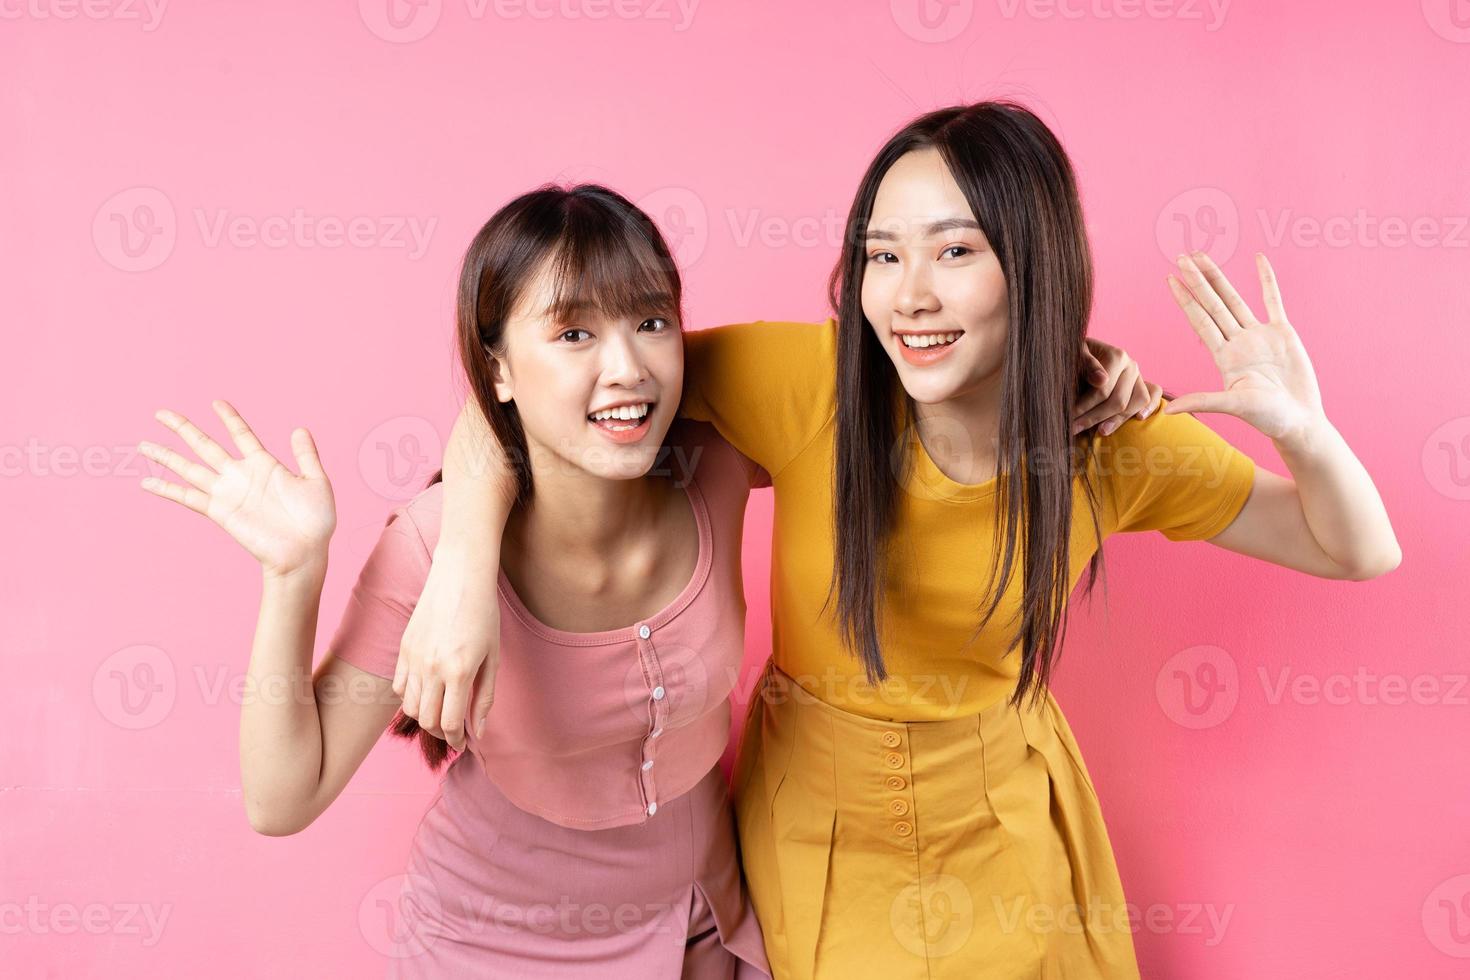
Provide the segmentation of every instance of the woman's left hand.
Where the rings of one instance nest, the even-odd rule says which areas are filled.
[[[1160,386],[1144,380],[1138,364],[1122,349],[1093,338],[1085,338],[1080,367],[1080,380],[1087,386],[1073,404],[1072,431],[1073,436],[1097,424],[1102,435],[1108,435],[1129,418],[1147,418],[1160,404],[1162,390]]]
[[[1298,335],[1287,319],[1275,275],[1264,253],[1255,253],[1268,319],[1260,322],[1216,264],[1203,251],[1177,257],[1184,283],[1172,275],[1166,279],[1175,299],[1213,358],[1222,378],[1222,391],[1184,394],[1166,404],[1163,413],[1214,412],[1236,416],[1274,440],[1288,440],[1308,432],[1325,420],[1316,375]]]

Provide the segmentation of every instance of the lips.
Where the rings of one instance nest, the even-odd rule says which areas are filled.
[[[901,335],[894,334],[895,343],[905,361],[916,366],[925,366],[933,364],[947,357],[964,340],[964,333],[959,333],[955,340],[946,344],[938,344],[923,348],[912,348],[903,342]]]
[[[641,419],[620,419],[616,418],[593,420],[589,415],[588,423],[602,435],[612,441],[621,444],[638,442],[649,432],[654,404],[649,402],[647,411]]]
[[[948,345],[958,339],[963,331],[945,331],[925,334],[895,333],[901,343],[910,349],[925,349],[931,347]]]
[[[594,425],[612,431],[630,431],[646,423],[649,416],[645,415],[637,419],[606,418],[602,419],[588,419]]]

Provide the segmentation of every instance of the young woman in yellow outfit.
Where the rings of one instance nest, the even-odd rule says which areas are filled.
[[[1030,111],[1013,104],[988,102],[929,112],[883,146],[859,186],[831,289],[837,318],[821,323],[749,323],[688,334],[683,413],[713,423],[728,440],[769,472],[775,491],[772,574],[773,655],[748,712],[735,786],[743,860],[775,978],[1137,978],[1124,896],[1092,782],[1047,680],[1065,627],[1066,601],[1086,566],[1090,588],[1109,534],[1157,529],[1171,540],[1199,540],[1322,577],[1362,580],[1394,568],[1400,552],[1373,482],[1324,413],[1310,361],[1286,318],[1269,264],[1257,257],[1268,317],[1260,321],[1206,256],[1182,256],[1168,286],[1221,373],[1223,390],[1168,399],[1162,411],[1086,433],[1071,427],[1078,359],[1091,305],[1092,269],[1072,169],[1055,137]],[[493,588],[494,576],[463,554],[442,557],[443,579],[427,587],[398,667],[422,723],[462,731],[493,691]],[[486,429],[469,402],[450,442],[445,478],[466,527],[443,540],[494,540],[497,464],[487,471],[466,464]],[[1272,438],[1292,478],[1265,471],[1188,413],[1234,414]]]

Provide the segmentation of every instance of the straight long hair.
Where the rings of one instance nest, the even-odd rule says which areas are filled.
[[[535,491],[525,433],[514,402],[500,403],[494,389],[493,359],[504,355],[506,323],[535,274],[549,258],[553,294],[545,314],[557,322],[568,322],[579,310],[594,310],[609,318],[658,313],[682,324],[682,288],[679,273],[665,241],[650,216],[620,194],[599,184],[580,184],[569,187],[548,184],[513,199],[490,218],[471,241],[461,265],[456,304],[456,347],[472,393],[511,469],[517,507],[529,504]],[[437,770],[449,756],[449,745],[399,710],[390,729],[395,736],[417,740],[430,769]],[[442,467],[426,482],[426,488],[442,480]]]
[[[1093,300],[1093,269],[1072,167],[1056,137],[1029,109],[1006,100],[939,109],[913,120],[882,147],[862,178],[847,221],[842,253],[829,281],[829,297],[838,319],[833,520],[835,560],[827,602],[837,593],[839,629],[846,647],[861,660],[870,684],[887,678],[880,636],[879,612],[885,604],[888,545],[912,456],[898,440],[914,423],[913,407],[861,307],[866,233],[880,183],[894,163],[909,152],[932,148],[940,153],[999,260],[1007,287],[1008,326],[1002,365],[995,535],[988,579],[977,604],[978,621],[971,643],[993,618],[1019,561],[1022,577],[1021,602],[1005,655],[1021,647],[1019,678],[1008,703],[1016,705],[1030,692],[1033,706],[1046,688],[1066,625],[1074,480],[1081,473],[1099,545],[1087,568],[1086,591],[1090,593],[1102,563],[1098,492],[1078,455],[1092,453],[1095,434],[1070,435],[1071,412],[1078,390],[1078,367]]]

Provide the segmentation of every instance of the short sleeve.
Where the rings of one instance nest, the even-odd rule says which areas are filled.
[[[1219,533],[1233,521],[1249,497],[1254,481],[1255,462],[1191,414],[1165,415],[1161,410],[1167,398],[1150,418],[1126,420],[1112,435],[1098,440],[1096,462],[1105,486],[1104,525],[1108,534],[1157,530],[1171,540],[1205,540]]]
[[[832,319],[819,323],[761,321],[689,331],[684,337],[686,362],[681,415],[713,424],[726,440],[765,471],[767,482],[804,450],[835,411],[836,325]]]
[[[402,636],[427,578],[431,554],[406,510],[400,507],[390,515],[353,588],[329,649],[336,657],[377,676],[391,678],[395,675]]]

